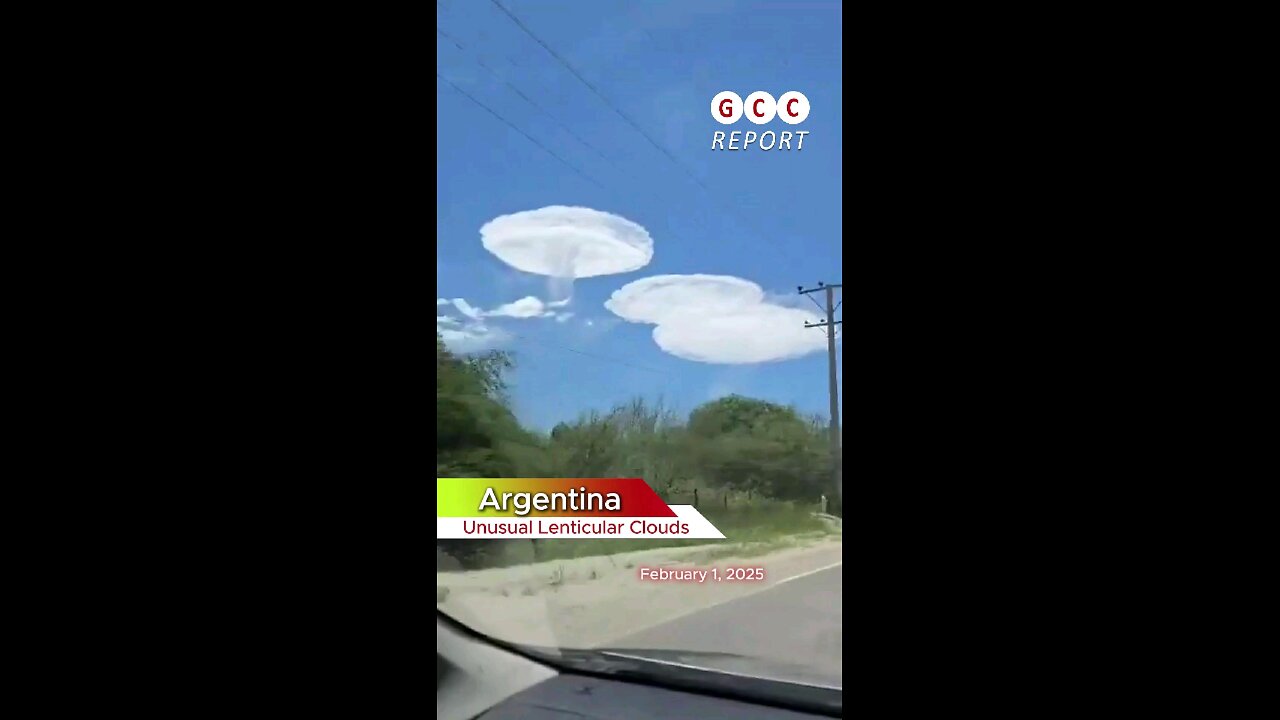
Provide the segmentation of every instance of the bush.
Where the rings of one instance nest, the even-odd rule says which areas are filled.
[[[480,569],[491,566],[500,540],[476,539],[437,539],[437,572],[462,569],[467,570]]]

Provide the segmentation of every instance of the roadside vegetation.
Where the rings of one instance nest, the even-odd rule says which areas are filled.
[[[450,353],[437,333],[437,477],[642,477],[670,504],[696,504],[699,510],[734,543],[746,542],[761,548],[780,546],[792,537],[829,532],[828,525],[815,516],[822,493],[830,496],[830,465],[825,418],[800,416],[793,408],[734,395],[701,405],[684,418],[654,402],[637,399],[604,412],[589,412],[544,434],[522,427],[510,410],[505,375],[513,366],[513,356],[498,352],[462,357]],[[500,546],[518,544],[531,548],[524,562],[599,555],[643,549],[725,542],[681,539],[605,540],[553,540],[437,541],[437,558],[448,557],[468,568],[512,563],[522,556]]]

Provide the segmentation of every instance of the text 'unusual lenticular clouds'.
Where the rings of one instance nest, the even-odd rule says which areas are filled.
[[[791,359],[825,349],[825,334],[803,326],[821,320],[814,312],[769,302],[760,286],[738,277],[710,275],[665,275],[646,278],[630,283],[613,293],[605,307],[626,321],[656,325],[652,336],[662,350],[683,359],[714,364],[752,364]]]

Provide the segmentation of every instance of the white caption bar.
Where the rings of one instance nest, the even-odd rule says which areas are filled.
[[[673,505],[669,507],[677,514],[674,518],[568,517],[545,518],[489,517],[464,518],[437,517],[437,539],[508,539],[595,538],[663,538],[724,539],[724,535],[691,505]]]

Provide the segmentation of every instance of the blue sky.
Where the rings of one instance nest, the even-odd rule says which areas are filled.
[[[603,410],[637,395],[662,400],[682,413],[720,395],[736,393],[794,405],[804,412],[827,414],[826,355],[822,329],[803,330],[803,310],[818,311],[795,287],[842,281],[841,13],[839,3],[694,0],[637,3],[614,0],[499,0],[503,6],[606,98],[600,97],[490,0],[442,0],[437,5],[437,325],[459,351],[497,348],[512,351],[518,367],[512,377],[514,407],[522,422],[545,430],[586,410]],[[711,115],[711,98],[727,89],[744,98],[753,91],[805,93],[812,111],[802,125],[718,124]],[[801,151],[711,151],[714,131],[809,131]],[[550,263],[571,280],[522,271]],[[550,221],[564,237],[551,239],[536,229]],[[636,284],[605,305],[623,286],[656,276],[682,276]],[[583,210],[514,215],[559,205]],[[544,252],[543,241],[577,249]]]

